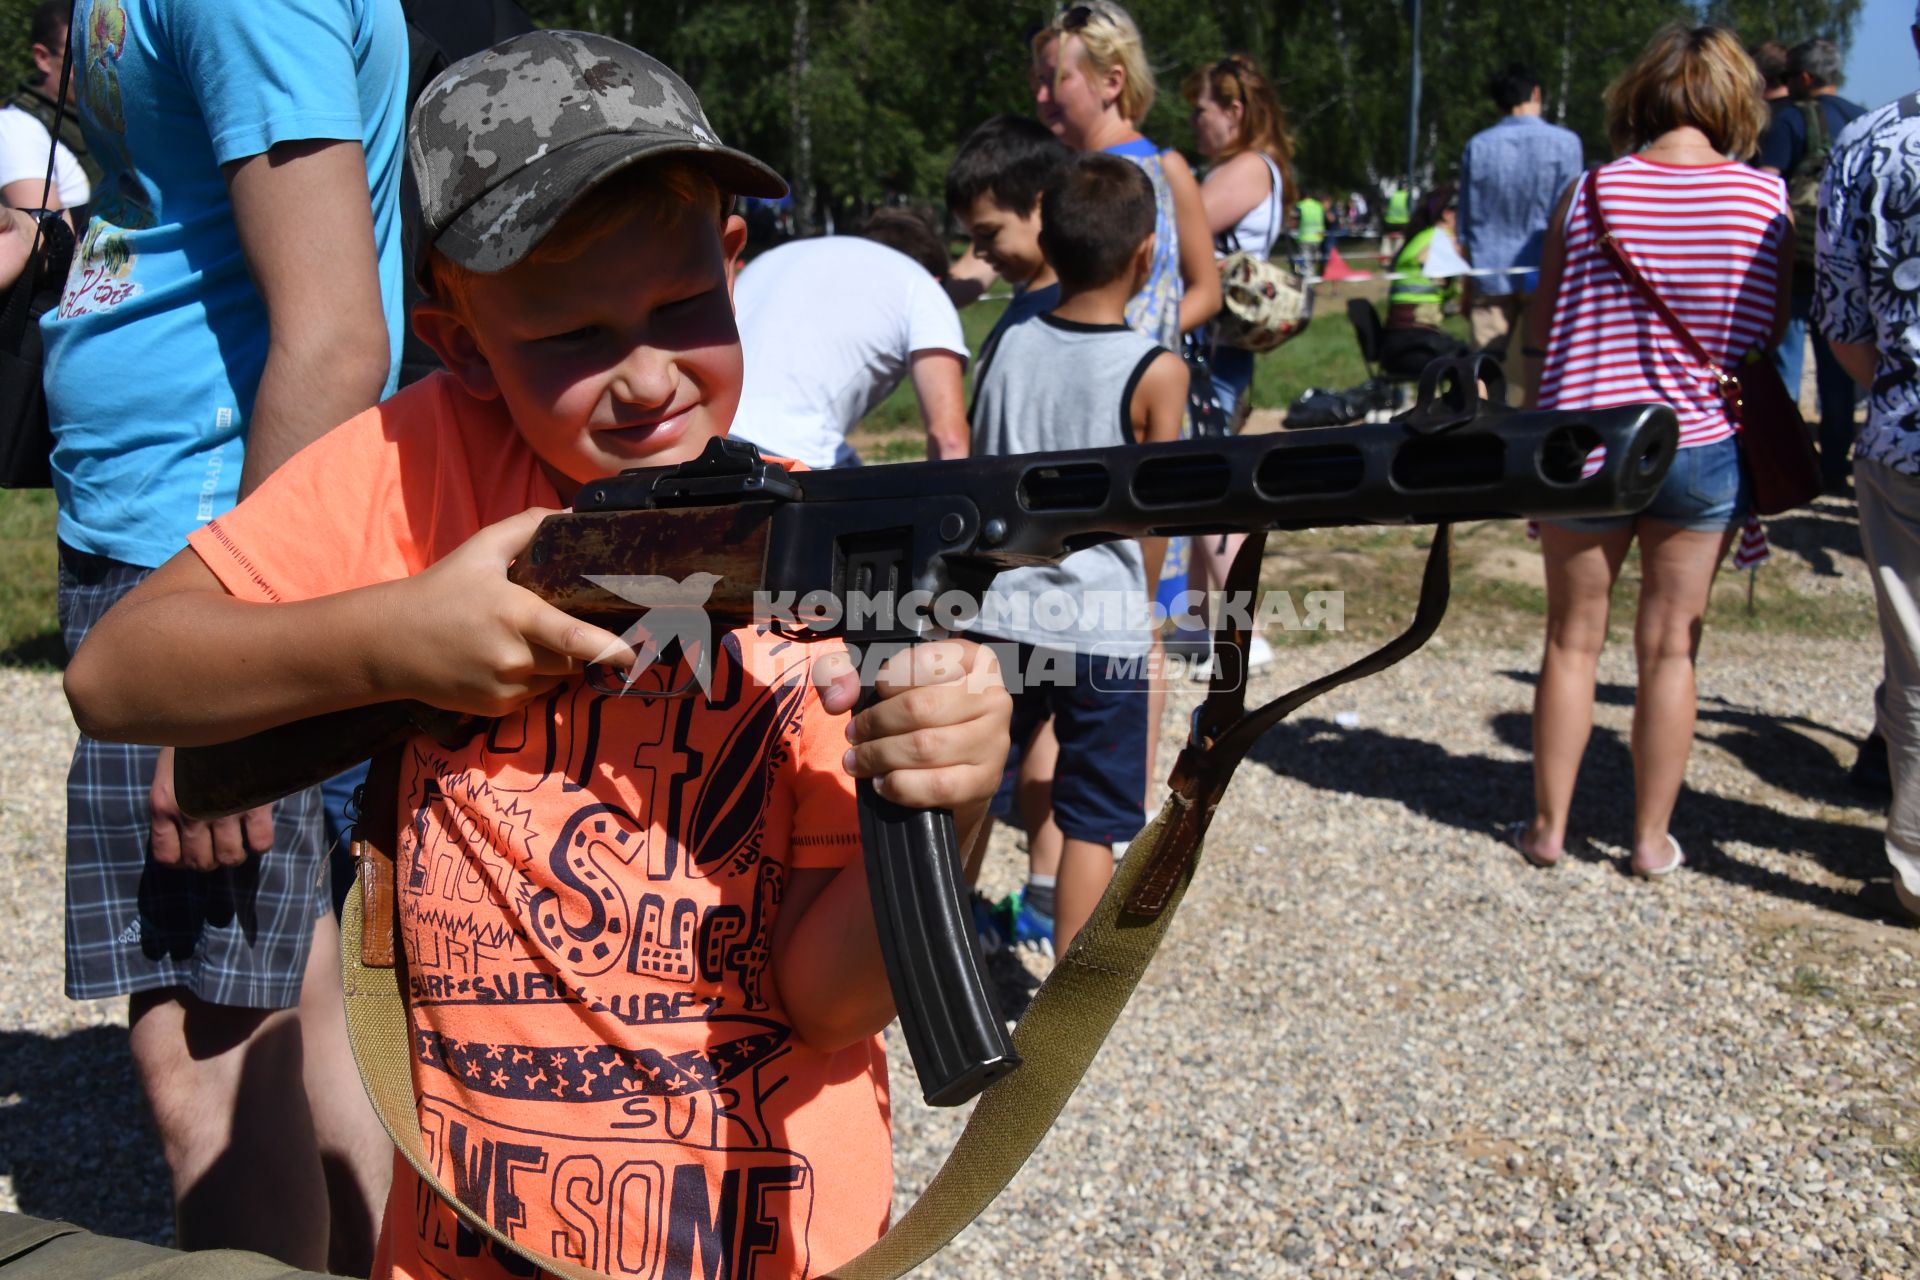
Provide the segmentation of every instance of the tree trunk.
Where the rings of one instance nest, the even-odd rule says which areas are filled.
[[[1560,50],[1560,76],[1554,104],[1553,116],[1554,122],[1564,126],[1566,119],[1566,110],[1571,77],[1572,49],[1571,30],[1572,0],[1563,0],[1563,34]]]
[[[1352,136],[1356,142],[1366,137],[1353,96],[1354,75],[1351,48],[1345,23],[1341,0],[1329,0],[1328,11],[1341,73],[1341,97]],[[1369,186],[1377,191],[1382,187],[1382,179],[1375,160],[1375,150],[1367,146],[1363,151]]]
[[[811,234],[816,226],[815,191],[813,172],[811,122],[806,99],[808,71],[810,63],[809,0],[794,0],[790,53],[790,76],[789,85],[792,171],[789,175],[796,228],[800,234]]]

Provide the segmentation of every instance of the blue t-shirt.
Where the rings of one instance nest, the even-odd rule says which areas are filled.
[[[105,171],[59,307],[42,320],[60,538],[72,547],[137,565],[156,566],[185,546],[186,533],[234,505],[248,422],[268,352],[267,313],[246,266],[221,165],[300,140],[358,140],[365,152],[391,358],[387,391],[394,389],[404,319],[398,193],[403,153],[408,39],[397,0],[83,0],[75,17],[74,87],[83,132]]]

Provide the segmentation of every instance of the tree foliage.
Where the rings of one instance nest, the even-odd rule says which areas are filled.
[[[687,76],[724,139],[766,159],[839,218],[896,197],[937,200],[953,149],[976,123],[997,111],[1032,112],[1027,53],[1029,37],[1058,6],[1050,0],[522,0],[542,24],[604,31],[652,52]],[[1273,76],[1293,127],[1301,183],[1327,192],[1368,191],[1404,178],[1407,165],[1410,40],[1407,0],[1132,0],[1161,89],[1144,130],[1161,143],[1191,148],[1180,84],[1193,67],[1227,52],[1249,53]],[[1580,133],[1593,160],[1607,156],[1600,99],[1605,86],[1664,22],[1709,20],[1733,26],[1748,44],[1772,37],[1789,44],[1820,34],[1847,44],[1861,0],[1493,0],[1421,0],[1423,81],[1415,160],[1420,185],[1452,175],[1466,138],[1493,119],[1483,87],[1490,73],[1512,60],[1527,62],[1542,76],[1547,115]],[[36,0],[0,0],[0,77],[15,85],[27,67],[25,32]],[[277,0],[256,0],[265,21]]]
[[[1028,37],[1057,6],[1044,0],[983,0],[959,5],[903,0],[531,0],[530,7],[542,22],[610,31],[655,52],[689,77],[722,134],[794,175],[797,105],[805,109],[812,180],[822,207],[845,210],[900,196],[936,198],[952,149],[976,122],[997,111],[1032,111],[1026,55]],[[1268,0],[1134,0],[1160,90],[1144,131],[1166,144],[1191,147],[1180,83],[1195,66],[1231,50],[1251,54],[1271,73],[1291,120],[1302,183],[1328,192],[1367,191],[1405,179],[1408,153],[1410,35],[1406,0],[1333,0],[1281,5]],[[1849,36],[1861,0],[1616,0],[1598,6],[1576,0],[1421,0],[1424,83],[1417,132],[1416,180],[1422,185],[1451,176],[1466,138],[1494,118],[1483,88],[1490,74],[1512,60],[1527,62],[1542,76],[1547,115],[1581,134],[1593,159],[1608,155],[1602,120],[1604,89],[1663,23],[1708,18],[1735,26],[1745,41]],[[795,75],[794,19],[804,13],[808,35],[804,74]]]

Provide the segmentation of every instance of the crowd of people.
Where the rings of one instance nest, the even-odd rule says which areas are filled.
[[[858,466],[848,432],[904,380],[913,384],[933,459],[1179,439],[1203,397],[1236,419],[1249,408],[1256,356],[1215,339],[1223,258],[1274,255],[1289,225],[1313,257],[1330,224],[1324,201],[1296,200],[1293,139],[1269,74],[1239,53],[1194,68],[1182,85],[1203,170],[1141,131],[1157,87],[1138,27],[1113,0],[1070,5],[1031,38],[1032,115],[996,115],[959,142],[940,220],[884,209],[858,235],[789,240],[741,265],[749,233],[737,199],[771,219],[787,193],[777,173],[716,137],[691,87],[654,58],[602,35],[536,30],[509,0],[464,9],[408,0],[283,0],[269,23],[254,6],[49,0],[31,30],[37,76],[0,118],[0,267],[28,270],[42,219],[72,218],[81,241],[58,305],[43,318],[69,698],[81,732],[68,790],[68,994],[129,998],[132,1056],[172,1174],[181,1248],[240,1247],[341,1275],[508,1276],[529,1264],[474,1234],[386,1140],[350,1058],[337,966],[338,812],[317,789],[213,823],[183,815],[172,791],[173,752],[369,703],[408,700],[490,721],[459,741],[424,733],[345,784],[396,829],[357,834],[393,852],[416,1106],[438,1173],[514,1241],[609,1273],[704,1272],[749,1246],[793,1272],[856,1255],[886,1228],[892,1185],[882,1030],[895,1015],[868,903],[855,780],[900,805],[950,809],[973,876],[995,812],[1027,830],[1024,887],[975,911],[993,945],[1070,946],[1144,821],[1160,716],[1146,603],[1186,551],[1192,586],[1222,586],[1239,539],[1116,541],[1001,576],[970,633],[894,656],[866,697],[845,652],[746,627],[713,644],[709,696],[673,702],[616,696],[591,671],[644,665],[637,640],[573,618],[507,580],[541,520],[603,475],[689,461],[728,433],[810,467]],[[1607,92],[1610,162],[1587,170],[1578,137],[1541,119],[1538,78],[1515,64],[1490,84],[1494,122],[1467,145],[1456,184],[1381,194],[1395,265],[1385,351],[1397,367],[1472,348],[1507,358],[1532,405],[1573,410],[1660,400],[1680,416],[1679,457],[1641,514],[1543,524],[1547,633],[1534,711],[1536,806],[1505,837],[1534,866],[1561,861],[1615,578],[1640,543],[1631,872],[1660,878],[1685,863],[1672,823],[1694,729],[1694,665],[1711,581],[1753,504],[1719,371],[1766,357],[1797,383],[1802,336],[1814,344],[1828,482],[1844,486],[1847,449],[1888,652],[1877,712],[1892,771],[1887,845],[1900,904],[1920,922],[1920,293],[1899,247],[1920,236],[1914,96],[1867,113],[1839,98],[1831,43],[1747,50],[1726,30],[1664,29]],[[965,343],[959,309],[1002,284],[1013,294],[977,353]],[[1020,604],[1036,597],[1124,602],[1043,621]],[[1871,387],[1865,430],[1853,441],[1853,384]],[[408,310],[421,367],[401,363]],[[70,55],[72,111],[56,108]]]

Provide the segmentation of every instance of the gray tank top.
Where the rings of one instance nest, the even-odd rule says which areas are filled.
[[[973,452],[1004,456],[1056,450],[1094,448],[1136,443],[1128,415],[1133,392],[1148,365],[1166,349],[1124,325],[1088,326],[1045,313],[1006,330],[977,390],[972,421]],[[1107,543],[1068,555],[1060,564],[1010,570],[995,579],[973,630],[988,636],[1081,653],[1135,655],[1146,653],[1151,639],[1148,592],[1140,543],[1130,539]]]

